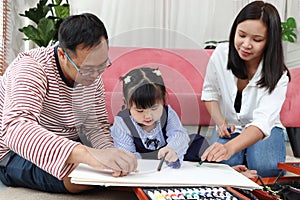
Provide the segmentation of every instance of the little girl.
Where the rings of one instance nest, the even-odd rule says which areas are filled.
[[[166,94],[166,89],[162,78],[161,73],[158,69],[148,68],[139,68],[131,71],[121,78],[123,85],[123,93],[126,108],[119,113],[114,119],[114,123],[110,130],[116,147],[129,151],[135,154],[138,158],[159,159],[166,155],[165,159],[169,167],[179,168],[183,160],[192,161],[200,161],[200,157],[204,151],[208,147],[208,143],[203,137],[198,134],[189,137],[186,130],[182,125],[178,116],[171,106],[166,104],[165,98]],[[258,173],[254,170],[249,170],[243,165],[232,166],[233,168],[244,175],[251,178],[255,177]],[[192,142],[189,145],[190,137]]]
[[[189,146],[190,139],[186,130],[182,125],[178,116],[171,106],[165,104],[166,89],[162,78],[161,73],[158,69],[148,68],[139,68],[131,71],[121,78],[123,85],[123,92],[126,109],[122,110],[114,119],[114,123],[110,130],[116,147],[129,151],[135,154],[138,158],[159,159],[165,156],[168,166],[175,168],[179,168],[183,160]],[[200,159],[198,153],[201,144],[198,144],[198,148],[195,153],[196,159]]]

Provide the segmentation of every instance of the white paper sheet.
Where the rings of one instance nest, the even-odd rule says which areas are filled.
[[[83,164],[78,165],[74,171],[69,175],[72,183],[81,184],[112,186],[120,186],[155,187],[159,186],[164,187],[170,186],[174,187],[185,186],[228,186],[246,189],[261,189],[261,186],[260,186],[249,179],[229,166],[224,164],[204,163],[200,166],[195,162],[190,162],[184,161],[184,162],[180,169],[172,169],[164,164],[161,171],[157,172],[157,167],[160,160],[149,160],[143,159],[138,161],[138,171],[130,174],[124,177],[113,177],[110,171],[95,170],[88,166]]]

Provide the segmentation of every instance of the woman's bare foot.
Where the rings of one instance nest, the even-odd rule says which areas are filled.
[[[257,177],[257,171],[255,170],[250,170],[244,165],[235,165],[237,166],[232,166],[232,168],[236,170],[238,172],[249,178],[253,178]]]

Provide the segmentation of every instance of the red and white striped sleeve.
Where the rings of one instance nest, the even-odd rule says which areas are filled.
[[[100,77],[97,86],[97,91],[95,95],[96,105],[95,114],[96,112],[95,116],[98,122],[99,128],[92,130],[94,129],[91,130],[89,139],[91,142],[93,147],[98,148],[105,148],[114,147],[112,136],[111,136],[109,127],[107,110],[106,110],[104,94],[104,86],[102,81]]]
[[[24,56],[20,62],[16,61],[11,65],[6,78],[6,83],[5,96],[3,104],[2,133],[2,139],[6,146],[16,153],[28,160],[49,173],[60,179],[62,179],[69,172],[72,166],[71,164],[66,164],[66,160],[76,145],[78,144],[71,140],[61,136],[59,136],[40,125],[40,115],[42,110],[44,99],[47,93],[48,81],[45,72],[41,66],[29,56]]]

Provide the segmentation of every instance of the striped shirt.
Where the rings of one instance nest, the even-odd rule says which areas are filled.
[[[16,59],[10,64],[0,82],[0,122],[1,126],[0,135],[0,160],[11,150],[28,160],[47,172],[60,179],[62,179],[72,168],[72,164],[66,164],[67,159],[74,148],[78,143],[79,135],[85,135],[81,139],[86,138],[92,147],[99,148],[104,148],[113,147],[113,141],[109,131],[109,127],[107,113],[104,100],[104,90],[103,83],[100,77],[96,79],[94,83],[89,86],[83,86],[79,84],[73,86],[68,84],[62,72],[53,46],[45,48],[37,48],[26,52],[20,53]]]

